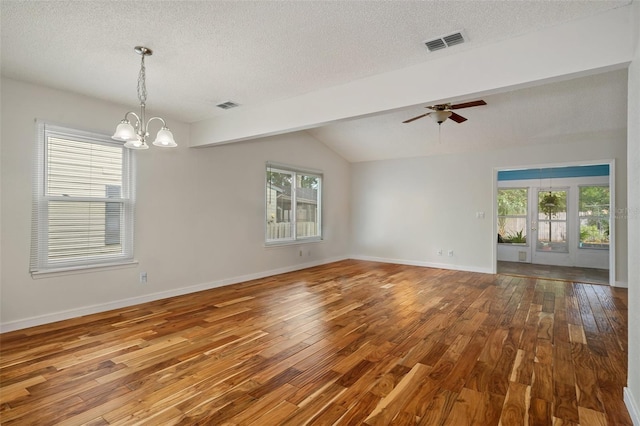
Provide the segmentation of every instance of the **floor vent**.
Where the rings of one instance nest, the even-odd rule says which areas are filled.
[[[443,49],[449,47],[456,45],[461,44],[465,42],[465,38],[462,31],[457,31],[457,32],[450,34],[438,37],[434,39],[425,41],[424,43],[430,52]]]
[[[216,105],[217,107],[225,110],[237,107],[240,105],[236,103],[231,101],[226,101],[228,102],[221,103]]]

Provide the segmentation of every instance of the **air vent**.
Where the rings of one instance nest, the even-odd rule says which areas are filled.
[[[446,35],[430,40],[424,42],[429,51],[431,52],[464,43],[465,39],[462,30],[454,33]]]
[[[429,51],[433,51],[443,49],[447,47],[443,39],[439,38],[438,39],[430,40],[431,41],[426,41],[425,44],[429,50]]]
[[[228,102],[221,103],[216,105],[217,107],[225,110],[237,107],[240,105],[236,103],[231,101],[226,101]]]

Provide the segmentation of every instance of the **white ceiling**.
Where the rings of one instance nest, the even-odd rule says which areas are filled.
[[[469,120],[459,124],[448,119],[439,127],[429,116],[406,124],[401,122],[429,111],[420,106],[385,114],[335,123],[307,131],[349,161],[356,162],[483,150],[526,144],[544,144],[556,142],[559,136],[566,141],[581,140],[587,142],[596,139],[604,144],[614,136],[624,136],[627,122],[627,70],[619,70],[595,75],[482,97],[488,105],[455,111]]]
[[[99,1],[1,1],[2,75],[128,105],[136,104],[136,83],[140,57],[133,52],[134,45],[146,45],[155,51],[147,61],[148,107],[154,111],[189,123],[232,112],[214,108],[217,103],[232,100],[244,106],[268,108],[270,103],[388,71],[399,69],[627,5],[632,0],[518,1]],[[626,128],[626,71],[613,72],[483,97],[489,105],[458,111],[470,120],[462,124],[445,121],[438,136],[438,127],[428,117],[406,125],[400,122],[425,111],[420,107],[322,126],[307,131],[352,162],[506,146],[521,143],[543,143],[556,135],[606,134]],[[469,43],[429,54],[421,41],[462,29]]]

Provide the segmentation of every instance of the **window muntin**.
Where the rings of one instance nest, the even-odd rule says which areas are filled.
[[[123,148],[121,143],[114,142],[108,137],[42,123],[38,123],[36,174],[34,180],[33,234],[31,263],[30,268],[33,273],[53,270],[94,266],[131,261],[133,257],[133,214],[134,202],[131,152]]]
[[[300,170],[286,166],[275,166],[267,163],[266,174],[266,217],[265,238],[266,244],[274,244],[301,241],[320,240],[322,236],[321,215],[321,196],[322,174]]]
[[[609,249],[610,209],[610,193],[609,186],[603,185],[579,186],[578,216],[579,220],[579,247],[583,249]]]
[[[498,242],[504,243],[527,244],[527,233],[528,225],[527,221],[528,209],[528,188],[502,188],[498,190],[497,202],[498,200]]]

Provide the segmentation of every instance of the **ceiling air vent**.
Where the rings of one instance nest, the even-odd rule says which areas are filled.
[[[236,103],[231,101],[227,101],[216,105],[217,107],[225,110],[237,107],[240,105]]]
[[[464,43],[465,39],[462,30],[454,33],[446,35],[430,40],[425,41],[424,43],[430,52],[431,52]]]

